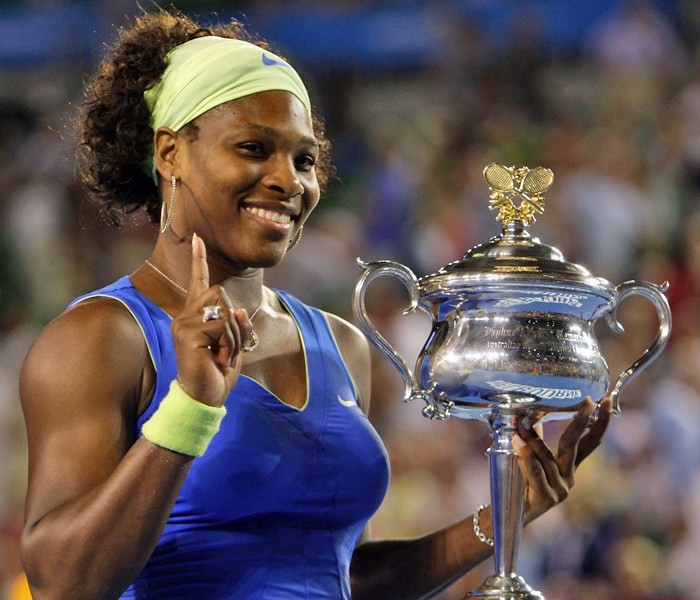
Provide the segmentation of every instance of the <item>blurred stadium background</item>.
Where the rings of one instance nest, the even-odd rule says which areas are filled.
[[[269,276],[268,284],[286,288],[308,302],[351,318],[351,292],[358,273],[354,258],[398,260],[422,275],[460,257],[467,249],[497,233],[481,171],[488,162],[551,167],[556,175],[545,213],[530,230],[613,284],[629,279],[669,282],[675,329],[668,351],[624,391],[622,416],[614,422],[602,448],[580,468],[572,497],[526,530],[518,570],[550,600],[700,600],[697,578],[700,552],[700,58],[700,4],[694,1],[536,0],[302,0],[174,1],[174,6],[205,21],[241,19],[293,61],[304,76],[327,123],[338,174],[294,253]],[[0,11],[0,451],[0,598],[6,598],[20,571],[18,548],[26,473],[26,446],[17,390],[18,368],[37,331],[75,296],[135,269],[146,256],[154,235],[138,217],[121,231],[106,225],[83,197],[72,164],[73,121],[83,85],[120,25],[140,10],[135,0],[74,1],[48,0],[2,1]],[[393,485],[372,526],[375,537],[416,535],[466,515],[489,496],[485,452],[490,442],[485,426],[454,419],[435,424],[420,417],[420,407],[401,404],[401,381],[387,361],[377,355],[372,417],[392,455]],[[369,301],[374,322],[408,358],[416,356],[429,330],[426,318],[399,316],[406,299],[402,290],[379,282]],[[634,361],[656,334],[656,315],[646,301],[629,299],[619,312],[628,332],[621,337],[600,329],[599,338],[614,376]],[[490,562],[444,591],[440,599],[459,599],[492,571]],[[547,425],[547,437],[554,445],[561,426]]]

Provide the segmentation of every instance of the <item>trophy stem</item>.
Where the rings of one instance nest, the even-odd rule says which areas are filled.
[[[518,458],[512,446],[512,436],[516,431],[515,423],[511,423],[509,419],[501,419],[498,413],[493,421],[493,443],[487,452],[490,464],[492,509],[494,528],[494,558],[497,574],[502,577],[514,573],[523,525],[524,503],[524,490],[523,477],[518,465]]]
[[[524,483],[522,473],[518,464],[518,457],[512,445],[512,435],[517,432],[517,421],[521,413],[513,408],[506,406],[492,410],[491,421],[493,443],[487,451],[490,465],[492,511],[493,519],[494,558],[496,574],[487,578],[480,588],[467,594],[465,600],[473,598],[489,598],[493,600],[546,600],[539,592],[532,590],[516,572],[517,557],[523,528],[524,512]]]

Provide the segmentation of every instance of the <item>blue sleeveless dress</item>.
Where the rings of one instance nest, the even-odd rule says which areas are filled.
[[[242,375],[227,401],[227,414],[205,454],[194,460],[160,540],[144,570],[123,595],[121,599],[214,600],[350,599],[349,566],[355,545],[366,524],[383,499],[389,480],[388,458],[379,437],[356,402],[356,391],[324,315],[284,292],[276,292],[299,328],[306,359],[308,398],[302,410],[287,405],[255,381]],[[102,296],[118,299],[129,309],[142,329],[158,376],[154,400],[138,421],[138,429],[154,413],[177,371],[170,329],[171,318],[134,288],[127,276],[110,285],[80,298]]]

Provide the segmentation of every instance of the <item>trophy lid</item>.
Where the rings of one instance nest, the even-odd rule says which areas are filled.
[[[479,284],[510,285],[546,284],[590,291],[608,297],[612,295],[614,288],[607,280],[594,276],[583,266],[566,261],[561,251],[554,247],[541,243],[538,238],[531,236],[527,229],[530,222],[534,222],[536,213],[544,213],[544,195],[553,182],[553,172],[548,168],[507,167],[493,163],[485,167],[483,175],[490,187],[490,210],[498,210],[497,220],[502,223],[502,233],[468,250],[462,259],[446,265],[433,274],[420,279],[424,292],[441,291],[456,291],[463,286],[478,289]],[[514,200],[520,199],[520,205],[516,206]]]

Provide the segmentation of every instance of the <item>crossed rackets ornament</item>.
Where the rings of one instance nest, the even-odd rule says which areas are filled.
[[[525,167],[508,167],[495,163],[491,163],[484,168],[483,175],[489,185],[490,197],[489,210],[498,210],[497,219],[503,224],[515,220],[521,221],[526,225],[536,220],[536,214],[544,213],[544,194],[553,183],[554,175],[550,169],[539,166],[532,169]],[[518,199],[521,203],[516,206]]]

